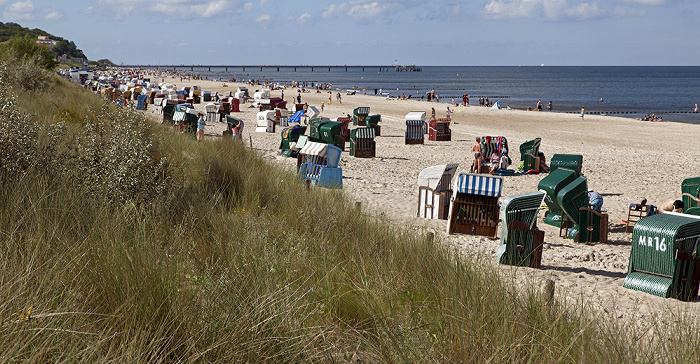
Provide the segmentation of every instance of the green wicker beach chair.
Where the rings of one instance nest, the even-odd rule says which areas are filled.
[[[349,155],[356,157],[367,158],[376,157],[375,129],[368,127],[362,127],[360,128],[352,129],[350,132],[350,148]]]
[[[541,138],[536,138],[521,144],[519,150],[520,148],[521,159],[524,163],[524,171],[534,170],[539,171],[540,161],[538,154],[541,142]]]
[[[560,227],[562,220],[563,211],[557,200],[558,193],[566,186],[572,182],[577,178],[576,173],[572,170],[562,168],[551,171],[551,172],[539,182],[538,189],[546,193],[544,201],[548,208],[549,212],[545,219],[545,223],[556,227]]]
[[[700,276],[700,259],[698,259],[698,246],[700,234],[700,217],[670,212],[646,217],[634,224],[628,273],[623,285],[626,288],[638,290],[662,297],[667,298],[671,297],[686,301],[697,301]]]
[[[589,206],[587,183],[586,177],[579,177],[561,189],[557,195],[557,202],[566,216],[574,225],[570,231],[569,238],[574,238],[578,232],[577,226],[580,219],[580,208]]]
[[[501,244],[496,252],[495,259],[501,264],[524,266],[539,268],[541,263],[542,246],[544,238],[544,232],[536,228],[537,215],[545,195],[544,191],[533,192],[511,196],[503,201],[500,209],[501,231]]]
[[[370,110],[370,107],[358,107],[353,110],[353,124],[357,126],[366,126],[366,118],[369,114]]]
[[[563,168],[571,170],[575,172],[577,178],[581,175],[583,156],[579,155],[565,154],[553,154],[550,164],[550,173],[554,171],[559,168]]]
[[[691,213],[687,210],[695,208],[700,207],[700,177],[694,177],[692,178],[688,178],[683,181],[681,187],[682,196],[682,200],[684,204],[684,213]]]

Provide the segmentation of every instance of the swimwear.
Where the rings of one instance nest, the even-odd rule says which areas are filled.
[[[480,158],[478,157],[482,154],[478,153],[474,153],[474,157],[475,159]]]

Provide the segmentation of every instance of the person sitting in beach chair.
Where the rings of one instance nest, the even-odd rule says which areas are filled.
[[[550,168],[549,167],[546,162],[546,158],[543,152],[539,151],[541,152],[538,152],[539,162],[540,160],[540,166],[539,168],[540,172],[549,173]]]

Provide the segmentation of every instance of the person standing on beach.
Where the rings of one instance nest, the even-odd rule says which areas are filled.
[[[548,106],[548,111],[551,112],[552,110],[552,101],[549,101],[548,105],[547,108]]]
[[[541,100],[538,100],[537,105],[536,103],[537,110],[541,112],[543,108],[543,104]]]
[[[696,103],[695,102],[694,107],[693,113],[698,113],[698,104]]]
[[[481,142],[481,138],[477,137],[476,140],[475,144],[473,146],[472,150],[474,154],[474,161],[470,172],[475,173],[480,173],[482,153],[480,142]]]
[[[582,119],[583,121],[585,112],[585,107],[583,106],[582,106],[580,114],[580,116]]]
[[[206,123],[204,117],[205,116],[201,113],[198,114],[197,127],[197,140],[199,141],[203,140],[204,136],[204,131]]]

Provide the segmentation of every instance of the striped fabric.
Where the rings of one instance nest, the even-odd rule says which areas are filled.
[[[458,193],[462,193],[494,197],[500,197],[502,188],[502,178],[498,176],[490,176],[475,174],[462,173],[456,178],[453,190],[455,194]]]
[[[424,139],[424,126],[425,122],[422,120],[406,120],[406,139]]]
[[[309,141],[305,143],[305,144],[299,152],[300,154],[313,155],[321,157],[325,157],[327,153],[327,144],[323,143],[313,142]]]
[[[354,115],[359,115],[357,116],[364,115],[368,115],[370,111],[370,107],[359,107],[354,109]]]
[[[684,276],[689,278],[693,276],[695,262],[678,258],[677,254],[682,250],[691,254],[693,259],[697,257],[697,250],[700,234],[700,219],[694,216],[669,212],[646,217],[636,222],[633,231],[628,275],[623,283],[623,287],[642,291],[662,297],[676,297],[683,300],[697,300],[697,293],[693,297],[689,294],[693,290],[690,286],[694,284],[692,279],[683,279]]]
[[[481,138],[482,155],[486,158],[490,158],[494,151],[500,150],[499,156],[508,155],[508,146],[506,138],[497,136],[487,137],[485,136]]]
[[[186,113],[183,111],[175,111],[173,115],[173,120],[174,122],[178,122],[185,121],[186,117]]]
[[[317,164],[311,163],[305,163],[306,166],[305,171],[305,175],[301,177],[305,179],[318,180],[319,177],[321,172],[321,171],[325,166]]]
[[[376,134],[374,128],[358,128],[354,130],[356,130],[355,137],[357,139],[374,139]]]

